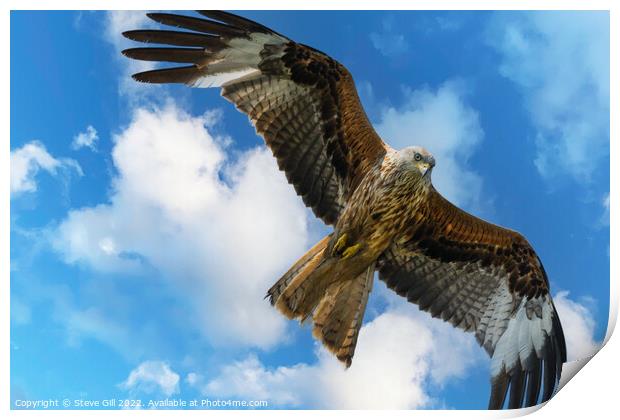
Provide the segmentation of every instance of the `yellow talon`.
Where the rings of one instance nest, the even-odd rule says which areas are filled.
[[[348,237],[349,236],[345,233],[346,234],[341,235],[336,243],[333,248],[334,252],[338,252],[345,248]]]
[[[359,250],[361,248],[361,244],[357,244],[350,247],[349,247],[343,252],[342,257],[344,259],[346,259],[351,257],[355,255]]]

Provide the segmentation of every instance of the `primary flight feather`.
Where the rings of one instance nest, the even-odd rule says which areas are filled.
[[[127,49],[122,53],[133,59],[185,64],[134,74],[136,81],[151,83],[181,83],[197,87],[221,87],[221,94],[247,115],[276,158],[279,167],[313,213],[335,230],[304,254],[267,292],[270,302],[287,317],[301,320],[312,319],[314,335],[348,367],[352,361],[375,270],[387,286],[425,311],[473,334],[492,359],[490,409],[502,409],[508,394],[508,408],[530,406],[548,400],[556,387],[567,355],[563,331],[549,291],[549,283],[541,262],[528,241],[519,233],[485,222],[455,207],[437,192],[430,181],[435,159],[426,149],[415,146],[395,151],[374,132],[361,104],[351,75],[343,65],[318,50],[293,41],[260,24],[224,11],[199,11],[207,19],[163,13],[148,13],[151,20],[183,30],[133,30],[123,34],[134,41],[174,46]]]

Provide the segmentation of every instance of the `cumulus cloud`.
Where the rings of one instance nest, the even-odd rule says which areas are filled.
[[[133,393],[142,392],[156,394],[162,394],[167,397],[179,393],[179,382],[180,376],[170,368],[169,364],[162,361],[145,361],[131,371],[127,379],[119,385],[120,387]]]
[[[73,138],[72,147],[75,150],[82,149],[80,148],[86,147],[92,150],[96,150],[96,142],[99,138],[96,129],[92,125],[88,125],[85,131],[79,133]]]
[[[476,344],[474,338],[422,313],[411,305],[400,302],[389,305],[389,309],[363,326],[360,333],[354,362],[348,370],[323,348],[317,347],[317,362],[313,364],[302,363],[290,366],[271,367],[263,365],[255,355],[251,354],[247,358],[223,367],[218,376],[203,384],[200,390],[206,395],[252,399],[264,399],[276,406],[301,407],[333,409],[410,409],[434,406],[439,402],[428,392],[428,385],[432,384],[440,387],[449,381],[463,376],[467,370],[484,359],[483,351]]]
[[[283,338],[286,322],[263,299],[266,290],[309,245],[305,208],[279,171],[271,154],[263,147],[241,153],[235,161],[228,159],[226,147],[230,139],[212,136],[208,130],[215,118],[213,113],[191,117],[171,104],[162,110],[137,109],[128,127],[114,137],[113,162],[118,172],[109,203],[71,211],[52,236],[53,245],[68,263],[83,264],[101,272],[139,273],[154,268],[187,300],[193,314],[190,326],[197,329],[214,344],[270,347]]]
[[[10,180],[10,186],[11,196],[26,192],[35,192],[37,189],[36,177],[40,170],[47,172],[52,175],[56,175],[63,170],[74,170],[79,176],[83,175],[82,169],[77,162],[71,159],[63,158],[55,158],[48,152],[43,144],[37,141],[31,141],[23,146],[10,152],[10,163],[11,167]]]
[[[592,313],[586,306],[570,299],[568,291],[559,291],[554,298],[554,302],[560,318],[565,336],[567,351],[567,361],[573,361],[592,356],[600,348],[600,344],[594,338],[595,321]]]
[[[427,88],[416,90],[405,90],[406,101],[399,107],[388,106],[383,109],[376,128],[385,141],[395,148],[401,148],[412,145],[419,145],[425,147],[436,157],[437,165],[433,171],[433,183],[444,196],[456,204],[471,209],[480,209],[481,205],[482,178],[468,166],[468,160],[482,141],[484,134],[479,122],[478,113],[465,102],[465,89],[457,82],[447,82],[434,91]]]
[[[598,160],[609,153],[609,14],[605,12],[566,12],[548,11],[513,14],[497,14],[491,25],[489,41],[501,55],[500,72],[517,84],[522,93],[532,121],[537,131],[536,138],[537,153],[534,163],[541,174],[548,177],[558,174],[567,173],[576,179],[584,181],[590,179]]]

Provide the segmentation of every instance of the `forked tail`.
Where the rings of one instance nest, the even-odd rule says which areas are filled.
[[[374,269],[374,263],[354,278],[332,278],[335,272],[329,268],[334,265],[333,258],[326,258],[324,253],[329,243],[331,234],[321,240],[294,264],[267,292],[270,302],[274,306],[290,319],[298,319],[302,322],[311,316],[314,324],[313,335],[318,339],[348,367],[351,363],[369,294],[372,288]]]
[[[338,359],[349,367],[352,361],[368,298],[372,288],[374,269],[374,263],[357,277],[344,282],[334,283],[330,286],[314,312],[313,318],[314,322],[313,335],[323,343]]]

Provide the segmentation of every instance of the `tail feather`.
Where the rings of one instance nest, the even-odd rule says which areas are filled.
[[[351,364],[368,299],[372,287],[374,268],[374,264],[357,277],[342,283],[332,284],[316,309],[313,316],[314,322],[313,335],[323,343],[341,361],[345,363],[348,368]]]
[[[290,319],[298,319],[302,322],[312,315],[314,325],[312,334],[325,345],[328,350],[335,354],[348,368],[351,364],[368,299],[372,286],[375,264],[373,263],[354,278],[338,277],[338,271],[332,270],[335,263],[333,258],[325,258],[324,253],[331,239],[330,235],[321,240],[294,264],[269,290],[266,295],[274,306]]]
[[[326,292],[333,283],[339,283],[332,269],[336,263],[333,258],[326,260],[321,258],[317,263],[303,272],[304,276],[298,276],[284,292],[279,304],[291,309],[302,322],[306,320],[313,312],[324,296]]]
[[[348,270],[338,266],[339,259],[323,255],[333,235],[329,235],[316,244],[289,269],[269,290],[266,296],[270,298],[270,303],[290,319],[298,319],[303,322],[312,315],[314,325],[312,334],[324,344],[327,349],[349,368],[351,364],[368,299],[372,286],[375,262],[361,272]]]
[[[328,235],[321,240],[308,251],[269,289],[265,297],[269,297],[270,303],[275,306],[285,289],[295,280],[298,286],[302,286],[304,280],[316,267],[323,253],[329,242],[331,235]],[[294,318],[292,311],[282,311],[290,318]]]

